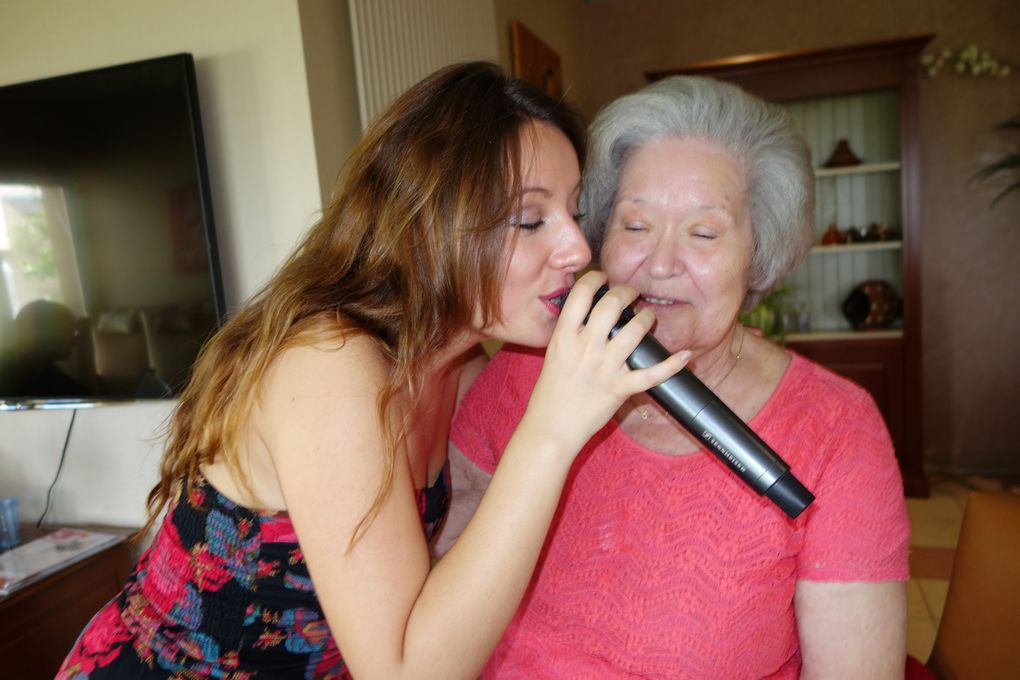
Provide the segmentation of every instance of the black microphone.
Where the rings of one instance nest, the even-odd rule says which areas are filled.
[[[666,381],[648,390],[651,397],[696,438],[703,443],[744,482],[760,495],[765,495],[793,520],[814,500],[814,495],[803,486],[789,470],[789,466],[706,386],[689,369],[685,368]],[[672,354],[648,332],[626,361],[631,369],[647,368],[666,359]],[[611,339],[636,315],[631,307],[626,306],[610,333]],[[608,290],[608,286],[602,286],[593,298],[592,309]]]

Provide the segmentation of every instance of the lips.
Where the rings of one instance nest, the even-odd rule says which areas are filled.
[[[542,299],[549,305],[558,311],[561,310],[571,289],[569,285],[552,292],[548,295],[542,296]]]
[[[643,295],[639,298],[644,302],[653,305],[667,306],[676,304],[679,301],[669,298],[664,298],[648,295]]]
[[[677,300],[669,298],[663,298],[647,295],[643,295],[638,299],[650,305],[661,306],[669,306],[677,304]],[[545,298],[548,302],[561,310],[570,290],[566,290],[561,293],[553,296],[549,296]]]
[[[554,305],[558,308],[562,309],[566,299],[569,291],[564,291],[563,293],[547,298],[550,303]]]

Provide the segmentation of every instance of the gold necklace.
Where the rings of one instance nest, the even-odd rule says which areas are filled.
[[[717,390],[728,378],[735,368],[741,357],[746,331],[742,325],[739,327],[741,331],[741,335],[738,347],[735,355],[734,361],[722,378],[714,387],[713,391]],[[656,410],[650,413],[639,407],[635,406],[635,409],[643,421],[649,420],[657,414]]]

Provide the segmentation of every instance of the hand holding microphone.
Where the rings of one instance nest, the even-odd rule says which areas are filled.
[[[654,316],[649,312],[639,313],[627,327],[611,333],[621,313],[637,295],[637,290],[623,285],[602,296],[598,308],[593,310],[593,297],[606,280],[605,273],[590,270],[577,280],[562,306],[560,315],[547,348],[541,373],[532,392],[527,409],[515,436],[531,433],[556,450],[569,454],[571,460],[606,423],[628,398],[664,381],[683,367],[690,356],[689,350],[672,356],[668,353],[660,360],[642,370],[631,370],[626,360],[654,323]],[[563,412],[568,407],[571,412],[570,418],[564,419]]]
[[[664,382],[648,390],[649,395],[696,438],[700,441],[757,493],[770,499],[791,518],[795,518],[814,500],[814,496],[790,473],[788,465],[708,388],[688,368],[684,368]],[[626,360],[630,369],[641,369],[661,362],[671,354],[648,332]],[[626,306],[610,332],[611,339],[636,315],[630,306]],[[609,289],[603,285],[594,296],[593,307]]]

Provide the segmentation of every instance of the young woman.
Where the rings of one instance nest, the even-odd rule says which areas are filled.
[[[175,414],[159,482],[150,496],[150,522],[169,504],[162,528],[120,595],[95,617],[65,662],[59,677],[263,677],[452,678],[477,676],[523,595],[575,454],[627,398],[663,380],[683,366],[685,353],[644,371],[631,373],[624,360],[651,325],[653,314],[644,312],[610,342],[607,332],[636,291],[623,286],[610,292],[583,324],[594,292],[606,277],[594,272],[581,278],[560,312],[560,304],[591,255],[576,223],[583,135],[571,111],[486,64],[466,64],[441,70],[407,92],[372,126],[346,165],[332,206],[274,278],[208,342]],[[485,336],[536,347],[549,345],[545,370],[479,509],[453,550],[431,571],[427,539],[445,511],[448,487],[447,438],[461,371]]]

